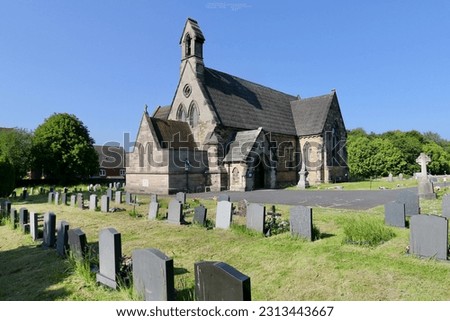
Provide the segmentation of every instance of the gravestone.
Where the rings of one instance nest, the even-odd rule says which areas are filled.
[[[448,220],[444,217],[433,215],[416,215],[411,217],[410,222],[410,252],[413,254],[424,257],[433,257],[442,260],[447,260],[448,252]]]
[[[38,213],[32,212],[30,214],[30,234],[31,236],[33,241],[35,241],[39,239],[39,224],[40,216]]]
[[[102,195],[101,198],[101,212],[109,212],[109,209],[110,197],[106,195]]]
[[[216,220],[216,228],[228,229],[230,227],[232,219],[232,203],[228,201],[220,201],[217,203]]]
[[[108,198],[109,196],[110,201],[113,201],[113,191],[110,187],[108,190],[107,188],[106,194]]]
[[[248,229],[254,230],[259,232],[264,233],[264,228],[266,216],[266,209],[264,205],[254,203],[250,203],[247,208],[247,213],[246,218],[247,220],[246,225]]]
[[[120,191],[116,191],[115,194],[115,203],[118,204],[122,204],[122,192]]]
[[[70,205],[73,207],[77,206],[76,205],[77,196],[74,194],[73,193],[70,197]]]
[[[89,210],[96,210],[98,203],[97,199],[97,195],[96,194],[92,194],[90,195],[89,206]]]
[[[176,200],[178,200],[183,206],[186,202],[186,193],[182,192],[178,192],[177,194],[176,192]]]
[[[128,192],[126,192],[125,197],[125,203],[129,205],[133,204],[132,203],[132,194]]]
[[[62,257],[65,257],[67,252],[69,248],[68,243],[68,239],[69,223],[65,221],[60,221],[58,225],[57,231],[56,248],[58,255]]]
[[[54,194],[53,192],[49,192],[48,195],[48,203],[50,204],[54,202]]]
[[[19,224],[21,228],[21,229],[25,231],[25,226],[28,225],[29,221],[29,213],[27,209],[25,208],[20,208],[19,213]]]
[[[203,262],[198,262],[194,264],[195,282],[195,296],[197,301],[251,301],[251,289],[250,278],[231,266],[222,262],[215,262],[205,261]]]
[[[436,198],[436,194],[434,193],[434,189],[433,184],[428,178],[427,168],[427,164],[431,161],[430,157],[424,153],[420,153],[419,157],[415,161],[421,166],[421,172],[420,177],[418,181],[418,194],[420,198],[427,199],[434,199]]]
[[[27,199],[28,193],[26,188],[23,188],[22,195],[22,199],[25,200]]]
[[[313,240],[313,225],[312,208],[303,206],[295,206],[290,209],[290,231],[292,236],[301,237],[311,241]]]
[[[242,216],[246,216],[247,212],[247,207],[249,203],[246,199],[243,199],[238,202],[237,207],[236,214]]]
[[[389,182],[393,182],[393,174],[391,173],[389,173],[387,181]]]
[[[43,246],[49,248],[54,247],[56,240],[56,216],[53,212],[48,212],[44,214],[43,233]]]
[[[11,208],[10,213],[10,221],[14,229],[16,228],[16,224],[19,220],[17,210],[15,208]]]
[[[101,231],[99,237],[99,271],[96,276],[96,280],[100,283],[112,288],[115,289],[117,288],[117,274],[119,274],[122,255],[121,240],[121,234],[113,228],[106,228]]]
[[[207,209],[202,205],[200,205],[194,208],[194,213],[193,222],[200,225],[204,226],[206,225],[206,221]]]
[[[67,205],[67,193],[61,193],[61,204],[63,205]]]
[[[391,226],[404,228],[406,225],[405,205],[404,203],[400,203],[396,201],[391,202],[387,203],[384,205],[385,215],[385,224]]]
[[[151,201],[149,207],[148,218],[149,220],[153,220],[157,218],[157,216],[159,208],[159,203],[157,202],[155,202]]]
[[[168,208],[168,222],[172,223],[179,224],[183,223],[182,209],[182,205],[178,200],[174,199],[170,201]]]
[[[443,196],[442,205],[442,216],[448,218],[446,219],[450,219],[450,194],[447,194]]]
[[[132,254],[133,270],[133,282],[135,291],[142,296],[143,296],[146,301],[170,301],[175,300],[174,277],[174,269],[173,260],[157,249],[150,248],[144,249],[134,250]]]
[[[13,204],[9,201],[5,200],[3,203],[2,209],[4,216],[8,216],[6,215],[10,214],[12,205]]]
[[[78,260],[80,260],[84,259],[87,253],[87,241],[86,234],[79,228],[75,228],[77,229],[69,229],[68,232],[68,245],[70,249],[72,256]]]
[[[84,197],[82,193],[78,193],[77,196],[77,200],[78,208],[83,209],[84,207]]]
[[[55,205],[59,205],[60,192],[59,194],[59,192],[55,192],[54,195],[54,201]]]
[[[150,197],[150,202],[158,202],[158,198],[157,194],[151,194]]]
[[[230,201],[230,196],[226,194],[219,194],[217,197],[217,201]]]
[[[419,198],[416,193],[413,192],[409,190],[403,190],[399,195],[396,201],[400,203],[404,203],[405,205],[405,215],[408,216],[417,215],[420,213],[419,206]]]
[[[399,180],[403,180],[403,175],[401,172],[398,176],[398,178]]]

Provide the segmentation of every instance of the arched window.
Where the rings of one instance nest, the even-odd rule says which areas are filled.
[[[191,54],[191,38],[189,34],[187,33],[185,37],[185,56],[190,56]]]
[[[181,103],[177,111],[176,119],[179,121],[186,121],[186,111],[183,105]]]
[[[192,102],[190,106],[188,115],[189,117],[189,123],[191,127],[193,127],[197,126],[198,122],[199,114],[198,109],[195,102]]]

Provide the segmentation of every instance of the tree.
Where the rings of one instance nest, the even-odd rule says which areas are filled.
[[[32,152],[34,159],[34,169],[42,170],[45,177],[59,180],[62,183],[71,182],[86,178],[98,172],[99,167],[98,160],[98,155],[93,147],[94,141],[90,136],[88,129],[76,116],[65,113],[55,113],[44,121],[34,132]]]
[[[14,167],[8,159],[4,156],[0,156],[0,197],[6,197],[10,195],[13,190],[15,186],[15,182]]]
[[[371,147],[370,140],[368,136],[358,135],[349,135],[347,139],[348,164],[351,177],[357,179],[369,178],[372,174],[372,171],[370,163],[371,158],[374,156],[374,152]]]
[[[444,150],[444,148],[435,142],[429,142],[423,146],[423,152],[427,154],[430,157],[431,161],[427,166],[428,169],[431,174],[442,174],[450,172],[450,154]]]
[[[14,172],[16,179],[20,179],[25,177],[30,169],[31,163],[31,156],[32,136],[31,132],[24,129],[14,128],[9,129],[0,131],[0,155],[4,156],[11,164],[14,168]]]

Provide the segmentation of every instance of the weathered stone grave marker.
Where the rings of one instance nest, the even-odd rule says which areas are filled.
[[[75,228],[77,229],[69,229],[68,232],[68,244],[73,257],[79,260],[80,260],[84,259],[87,253],[87,241],[86,234],[79,228]]]
[[[264,233],[265,222],[266,216],[266,209],[263,205],[255,203],[250,203],[247,208],[246,223],[247,228],[253,230],[263,233]]]
[[[178,192],[177,194],[176,192],[176,200],[178,200],[183,206],[186,202],[186,193],[182,192]]]
[[[16,225],[19,219],[18,216],[17,210],[15,208],[11,208],[10,213],[10,221],[14,229],[16,228]]]
[[[25,232],[27,232],[28,229],[29,231],[29,211],[25,208],[21,207],[19,211],[19,225],[21,229]]]
[[[59,256],[64,257],[66,256],[67,251],[69,248],[68,243],[68,239],[69,223],[65,221],[59,221],[58,224],[57,232],[56,249]]]
[[[217,201],[230,201],[230,196],[227,194],[219,194],[217,197]]]
[[[442,216],[448,218],[446,219],[450,219],[450,194],[447,194],[443,196],[442,205]]]
[[[205,261],[203,262],[198,262],[194,264],[195,282],[195,295],[197,301],[251,301],[251,289],[250,278],[228,264],[221,262],[213,262]]]
[[[132,194],[130,192],[126,192],[125,197],[125,203],[129,205],[131,205],[133,203],[132,200]]]
[[[385,217],[385,224],[390,226],[399,227],[403,228],[406,227],[405,204],[404,203],[400,203],[396,201],[391,202],[387,203],[384,205]]]
[[[78,193],[77,196],[77,200],[78,208],[83,209],[84,207],[84,197],[82,193]]]
[[[77,196],[74,194],[73,193],[70,197],[70,206],[74,207],[76,206]]]
[[[150,197],[150,202],[158,202],[158,198],[157,194],[151,194]]]
[[[116,191],[115,194],[115,203],[118,204],[122,204],[122,191]]]
[[[419,198],[416,193],[413,192],[408,190],[403,190],[399,195],[397,199],[397,202],[406,204],[405,205],[405,215],[408,216],[417,215],[420,213],[419,204]]]
[[[101,212],[109,212],[110,197],[106,195],[102,195],[101,198]]]
[[[50,204],[54,202],[54,194],[55,196],[54,192],[49,192],[48,195],[48,203]]]
[[[194,208],[194,213],[193,222],[197,224],[205,226],[206,225],[206,221],[207,209],[202,205],[200,205]]]
[[[39,227],[39,222],[42,221],[42,215],[39,214],[34,212],[31,212],[30,215],[30,234],[31,236],[33,241],[35,241],[39,239],[40,238]]]
[[[303,206],[295,206],[290,208],[290,231],[292,236],[301,237],[313,242],[313,219],[312,208]]]
[[[216,220],[216,228],[228,229],[230,227],[232,219],[232,203],[228,201],[220,201],[217,203]]]
[[[54,203],[55,205],[59,205],[60,192],[59,194],[59,192],[55,192],[54,195]]]
[[[178,200],[174,199],[170,201],[168,208],[168,222],[178,224],[182,224],[183,222],[182,205]]]
[[[151,201],[149,205],[148,219],[151,220],[153,220],[157,218],[157,216],[159,208],[159,204],[160,203]]]
[[[98,203],[97,199],[97,195],[96,194],[92,194],[90,195],[89,204],[89,210],[91,210],[95,211],[97,207]]]
[[[107,188],[106,195],[110,200],[112,203],[113,199],[113,191],[110,187],[108,190]]]
[[[157,249],[150,248],[144,249],[134,250],[132,254],[133,268],[133,282],[135,290],[138,294],[142,295],[146,301],[170,301],[175,300],[174,277],[174,269],[173,260]]]
[[[112,288],[115,289],[117,288],[117,277],[120,270],[120,266],[122,255],[121,238],[121,234],[113,228],[107,228],[100,231],[99,242],[99,271],[96,276],[96,280],[100,283]]]
[[[420,153],[420,154],[416,160],[416,161],[421,167],[421,172],[420,176],[418,180],[418,194],[420,198],[427,199],[434,199],[436,198],[436,194],[434,192],[433,184],[428,178],[427,168],[427,164],[431,161],[430,157],[424,153]]]
[[[44,214],[43,235],[43,246],[49,248],[51,248],[55,246],[56,238],[56,216],[53,212],[48,212]]]
[[[433,257],[442,260],[447,260],[448,252],[448,220],[444,217],[433,215],[415,215],[410,218],[410,252],[413,254],[424,257]]]

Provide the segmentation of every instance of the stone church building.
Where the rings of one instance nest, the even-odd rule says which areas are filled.
[[[335,90],[321,96],[308,98],[300,98],[205,66],[203,54],[204,36],[197,22],[188,18],[180,39],[181,55],[180,77],[171,105],[157,108],[151,116],[146,107],[141,120],[134,148],[128,155],[126,174],[126,184],[129,192],[169,194],[181,191],[195,192],[228,190],[243,191],[266,188],[273,189],[297,184],[300,170],[306,171],[308,184],[343,181],[348,179],[347,155],[345,147],[346,131]]]

